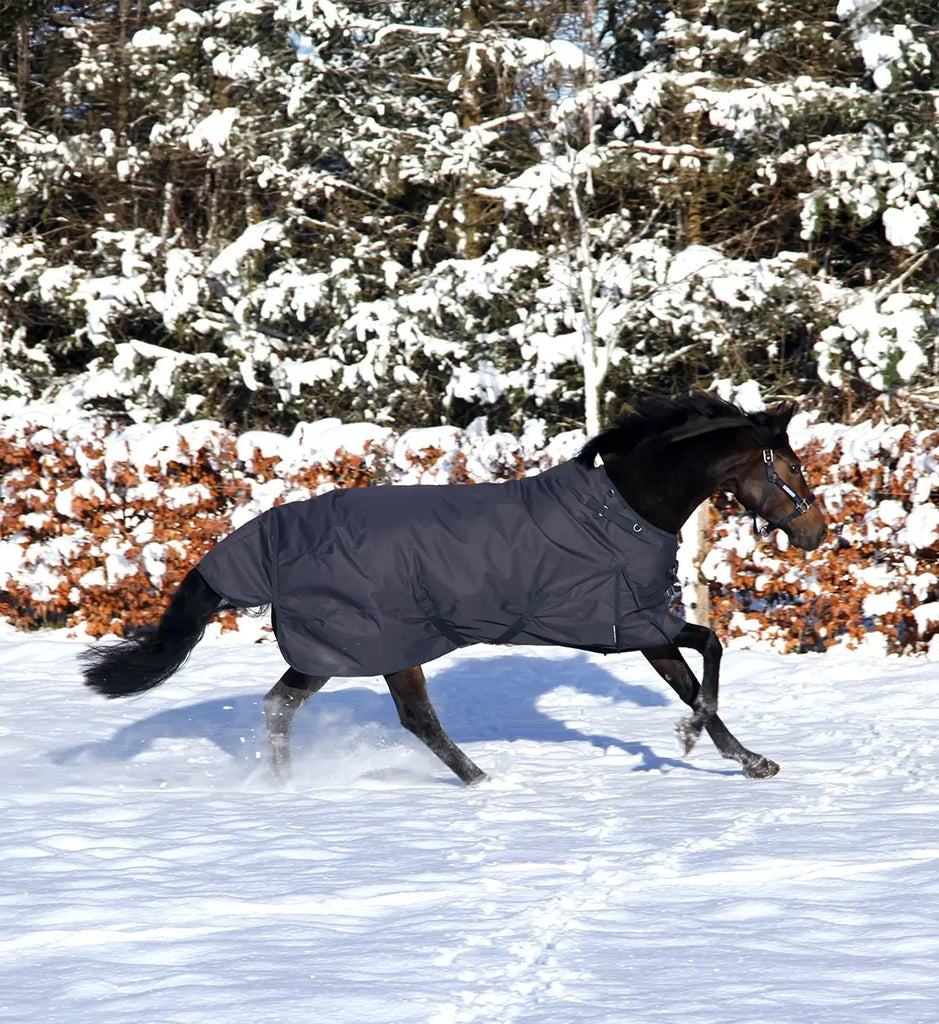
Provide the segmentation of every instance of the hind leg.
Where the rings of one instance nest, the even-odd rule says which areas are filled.
[[[486,774],[467,757],[453,742],[443,729],[427,693],[426,682],[422,668],[417,667],[384,676],[396,705],[401,723],[405,728],[416,736],[452,770],[467,785],[475,784],[487,778]]]
[[[271,752],[271,768],[278,778],[285,780],[290,777],[290,732],[296,715],[310,697],[324,686],[329,677],[320,677],[302,674],[290,667],[264,698],[263,711]]]

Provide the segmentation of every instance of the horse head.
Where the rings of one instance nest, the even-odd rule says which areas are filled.
[[[789,442],[787,430],[796,406],[790,403],[783,403],[771,410],[751,414],[747,417],[756,429],[758,447],[745,453],[737,466],[729,488],[754,518],[754,525],[761,536],[766,536],[775,529],[781,529],[795,546],[804,550],[812,550],[818,547],[827,533],[826,521],[803,475],[801,461]],[[757,529],[757,519],[762,519],[766,525]]]
[[[601,460],[625,501],[656,526],[676,533],[695,507],[716,491],[730,491],[756,519],[761,517],[766,525],[758,531],[763,537],[780,528],[795,546],[809,551],[819,546],[827,531],[825,520],[802,474],[801,462],[789,442],[787,430],[796,406],[786,402],[770,410],[748,413],[714,396],[697,394],[675,399],[655,397],[641,400],[615,425],[589,441],[577,457],[586,466]]]

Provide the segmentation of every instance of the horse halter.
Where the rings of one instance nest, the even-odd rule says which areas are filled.
[[[811,493],[802,499],[776,472],[774,464],[776,456],[775,450],[766,447],[762,452],[767,478],[758,507],[752,512],[754,531],[758,536],[767,537],[772,531],[783,527],[796,518],[806,513],[815,501],[817,497]],[[793,502],[793,510],[779,521],[773,521],[765,514],[765,506],[775,487],[779,489]],[[757,518],[762,518],[766,524],[763,528],[757,526]]]

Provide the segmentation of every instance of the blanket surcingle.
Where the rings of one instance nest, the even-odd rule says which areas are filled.
[[[557,645],[604,653],[636,650],[673,641],[685,622],[668,611],[675,588],[676,538],[641,519],[619,495],[603,468],[588,468],[572,460],[531,478],[492,484],[385,486],[345,489],[273,508],[224,538],[197,566],[214,591],[239,608],[272,605],[274,632],[286,662],[300,673],[319,676],[352,676],[390,673],[426,663],[459,647],[475,643]]]

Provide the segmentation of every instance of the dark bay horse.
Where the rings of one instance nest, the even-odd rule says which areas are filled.
[[[143,692],[163,682],[181,667],[214,615],[225,609],[271,606],[274,632],[288,668],[263,701],[275,773],[289,772],[289,736],[295,714],[333,676],[384,675],[403,726],[417,736],[466,784],[487,777],[445,734],[428,695],[422,664],[469,643],[551,644],[604,653],[640,651],[692,711],[677,727],[686,754],[705,730],[723,756],[740,763],[747,778],[771,778],[780,766],[741,745],[717,715],[721,644],[713,631],[672,614],[678,530],[694,509],[716,491],[728,491],[763,525],[762,535],[781,528],[796,547],[811,551],[821,543],[827,528],[787,437],[793,405],[750,414],[711,396],[695,395],[683,399],[646,399],[614,426],[590,440],[575,459],[533,477],[497,484],[352,488],[273,508],[221,541],[183,580],[155,628],[113,645],[92,646],[82,655],[86,685],[109,698]],[[687,647],[703,656],[699,682],[679,650]]]

